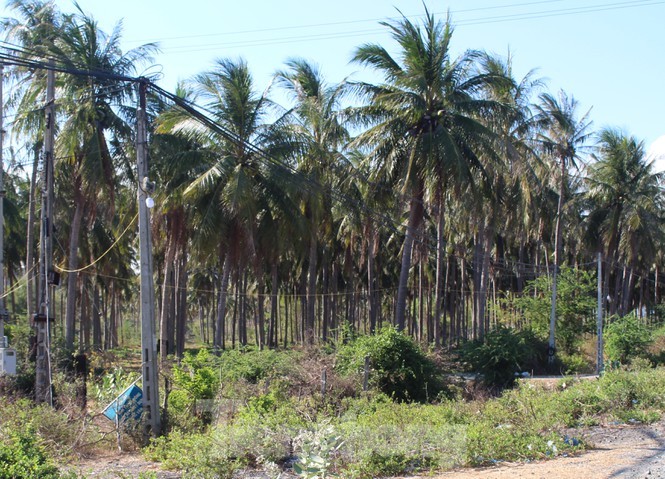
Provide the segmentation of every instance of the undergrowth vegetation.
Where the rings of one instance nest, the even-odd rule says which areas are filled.
[[[234,419],[216,421],[206,433],[177,432],[154,441],[146,453],[151,458],[201,477],[230,477],[230,471],[270,463],[296,463],[303,476],[316,470],[349,478],[367,478],[441,469],[464,465],[486,465],[502,461],[542,459],[576,451],[587,446],[581,437],[571,436],[568,428],[610,422],[651,422],[657,420],[665,409],[665,370],[648,368],[636,371],[625,368],[607,372],[601,379],[564,379],[551,391],[528,381],[520,381],[517,387],[493,399],[466,401],[447,399],[435,404],[396,402],[379,392],[345,400],[335,412],[318,408],[309,399],[286,398],[268,407],[258,408],[250,402]]]
[[[264,351],[249,349],[223,352],[218,356],[204,349],[192,351],[163,371],[168,390],[164,419],[165,433],[142,449],[147,458],[161,462],[164,468],[183,470],[184,477],[231,478],[241,470],[259,468],[276,477],[286,468],[305,478],[339,477],[361,479],[433,471],[468,465],[489,465],[504,461],[545,459],[571,453],[588,447],[577,428],[606,423],[649,423],[660,419],[665,409],[665,368],[653,368],[654,350],[646,349],[626,365],[609,367],[601,378],[565,378],[546,385],[514,376],[537,360],[539,342],[531,333],[500,329],[488,334],[485,343],[467,343],[461,355],[484,379],[485,385],[456,380],[454,375],[441,373],[453,358],[433,357],[407,336],[389,327],[372,337],[347,337],[345,341],[322,350]],[[80,411],[74,401],[76,385],[63,374],[56,376],[57,407],[35,406],[30,400],[0,396],[0,478],[51,478],[75,477],[74,472],[61,472],[54,466],[74,454],[88,454],[117,447],[114,427],[98,413],[113,397],[137,379],[136,373],[116,366],[90,381],[87,414]],[[141,438],[122,430],[120,447],[141,448]],[[656,332],[650,337],[656,345],[663,335]],[[514,382],[513,388],[497,388]],[[362,386],[367,373],[367,390]]]

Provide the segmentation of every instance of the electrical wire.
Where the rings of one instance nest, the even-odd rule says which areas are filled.
[[[208,34],[183,35],[170,37],[162,37],[150,40],[135,40],[136,43],[142,43],[146,41],[157,42],[161,42],[171,40],[180,40],[184,39],[213,37],[261,33],[275,31],[293,30],[348,25],[362,23],[376,23],[384,21],[398,20],[402,17],[390,17],[388,18],[377,18],[318,23],[299,25],[254,29]],[[560,3],[567,0],[545,0],[541,1],[535,1],[502,5],[453,10],[450,13],[454,15],[461,13],[495,10],[516,7],[555,3]],[[425,15],[419,14],[417,15],[406,15],[408,19],[421,18]],[[432,15],[447,15],[447,12],[433,12]]]
[[[17,282],[13,287],[6,291],[4,293],[0,298],[4,299],[25,286],[30,279],[29,275],[32,273],[37,266],[37,264],[34,264],[31,269],[24,274]]]
[[[221,48],[242,48],[293,43],[301,43],[322,40],[327,40],[365,36],[370,34],[385,33],[385,29],[374,28],[344,32],[337,32],[310,34],[282,37],[266,37],[261,39],[241,40],[226,42],[218,42],[205,44],[168,47],[163,48],[163,52],[176,54],[209,51]],[[473,19],[455,21],[455,26],[462,27],[483,25],[493,23],[500,23],[575,15],[623,9],[662,5],[665,1],[659,0],[636,0],[586,6],[580,6],[561,9],[481,17]],[[266,29],[231,32],[227,35],[234,35],[269,32],[275,29]],[[226,34],[215,34],[217,36]]]
[[[54,265],[60,272],[69,273],[75,273],[83,271],[90,268],[96,264],[115,248],[115,247],[129,230],[132,225],[133,225],[138,217],[138,212],[134,217],[128,224],[123,231],[110,247],[103,253],[89,264],[83,267],[77,269],[71,270],[58,265]]]

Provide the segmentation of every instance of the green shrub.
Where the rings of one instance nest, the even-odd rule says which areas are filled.
[[[559,355],[559,359],[561,364],[561,369],[564,374],[569,375],[595,372],[595,365],[591,364],[585,356],[581,354],[574,354],[570,355],[564,353]]]
[[[650,330],[644,325],[633,315],[628,315],[620,318],[612,318],[610,323],[605,330],[605,352],[611,361],[618,361],[623,364],[627,363],[634,358],[646,356],[652,339]]]
[[[364,367],[365,357],[369,357],[372,370],[370,377],[375,386],[381,391],[397,401],[410,401],[423,402],[435,399],[443,389],[443,381],[434,363],[411,338],[391,327],[382,329],[377,335],[367,336],[362,336],[342,346],[338,352],[337,361],[337,369],[346,374],[362,374]]]
[[[298,429],[292,425],[294,415],[285,410],[287,406],[281,406],[271,415],[241,415],[236,421],[212,426],[205,432],[190,433],[176,429],[167,436],[156,438],[144,452],[149,459],[162,462],[164,467],[184,471],[184,477],[207,478],[231,478],[234,472],[247,466],[268,462],[282,462],[290,455],[292,442]],[[297,426],[304,427],[304,422],[300,421]]]
[[[197,354],[185,353],[180,365],[173,366],[173,388],[168,397],[168,427],[189,431],[195,431],[212,421],[212,408],[210,407],[217,395],[220,384],[219,374],[215,366],[216,359],[205,349],[201,349]]]
[[[238,460],[216,454],[214,437],[210,433],[198,434],[191,434],[175,431],[168,435],[154,439],[150,445],[144,450],[144,454],[151,460],[162,462],[164,468],[183,471],[184,477],[199,478],[208,478],[231,479],[235,470],[243,466]]]
[[[299,459],[294,465],[294,471],[301,477],[305,479],[327,479],[339,476],[335,473],[335,460],[339,450],[342,445],[341,438],[336,432],[334,427],[327,422],[315,429],[302,431],[294,440],[296,453],[298,453]]]
[[[58,469],[47,455],[43,447],[38,444],[34,431],[28,429],[8,432],[0,430],[0,479],[57,479],[61,477]]]
[[[181,364],[174,367],[173,372],[174,386],[187,391],[192,399],[212,399],[216,396],[220,383],[219,375],[215,370],[213,366],[214,359],[206,349],[202,349],[195,355],[186,352],[183,357]]]
[[[222,354],[220,362],[220,369],[223,380],[229,382],[235,382],[242,380],[255,384],[262,380],[285,375],[292,371],[295,363],[297,363],[299,355],[297,352],[292,352],[269,350],[262,350],[245,349],[243,350],[232,350],[226,351]]]
[[[593,316],[596,304],[596,284],[595,273],[562,266],[557,278],[556,329],[557,347],[568,354],[574,354],[583,338],[584,333],[592,332],[595,327]],[[538,338],[544,340],[548,338],[551,304],[551,293],[552,287],[551,276],[543,275],[528,283],[522,296],[511,299],[507,309],[516,308],[521,311],[530,328],[535,332]]]
[[[533,333],[529,330],[520,331],[500,326],[488,333],[482,341],[474,341],[466,343],[462,348],[460,352],[462,360],[469,365],[472,370],[483,375],[483,380],[487,385],[495,387],[509,387],[513,385],[516,379],[516,373],[530,369],[533,365],[544,361],[543,354],[546,349],[542,343],[538,341]]]

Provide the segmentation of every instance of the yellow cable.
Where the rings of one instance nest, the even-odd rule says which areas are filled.
[[[111,246],[100,256],[88,265],[78,269],[72,270],[66,269],[58,265],[54,265],[60,272],[67,273],[71,273],[80,272],[85,270],[93,266],[103,258],[114,248],[127,232],[134,223],[138,217],[138,212],[134,217],[129,223],[125,229]]]
[[[23,275],[12,288],[4,293],[0,298],[4,299],[14,292],[26,285],[29,278],[29,274],[37,267],[38,263],[35,263],[32,268]]]

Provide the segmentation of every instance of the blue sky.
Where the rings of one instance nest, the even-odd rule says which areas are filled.
[[[442,18],[450,11],[455,29],[451,48],[457,53],[469,48],[482,49],[501,54],[511,51],[517,77],[536,67],[539,76],[547,78],[548,91],[553,92],[563,89],[579,101],[583,111],[590,109],[595,128],[610,126],[619,127],[650,145],[665,133],[665,63],[664,59],[665,45],[665,0],[552,0],[546,1],[510,0],[424,0],[338,0],[334,1],[274,0],[79,0],[80,6],[97,19],[104,30],[110,31],[117,21],[123,20],[124,47],[129,48],[150,41],[158,42],[162,49],[153,68],[162,72],[161,86],[172,90],[179,79],[185,79],[210,67],[217,57],[245,57],[260,89],[267,87],[271,76],[290,57],[302,57],[318,63],[329,82],[336,82],[348,77],[370,79],[369,74],[348,63],[354,48],[363,43],[376,42],[391,48],[391,41],[380,21],[398,15],[397,9],[414,20],[423,13],[423,3]],[[59,0],[60,9],[73,11],[73,1]],[[9,13],[1,9],[2,17]]]

